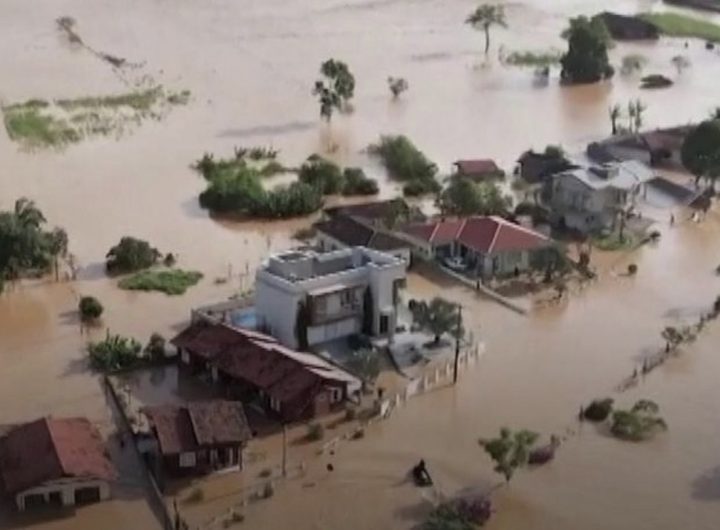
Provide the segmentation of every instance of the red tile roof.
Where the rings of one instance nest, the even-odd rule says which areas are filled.
[[[497,216],[479,217],[460,219],[444,219],[421,225],[412,225],[405,228],[405,232],[417,238],[436,245],[447,244],[454,241],[458,241],[468,247],[485,254],[499,252],[535,249],[548,245],[549,239],[542,234],[515,224]]]
[[[81,418],[58,419],[44,418],[12,428],[4,437],[0,438],[0,482],[7,493],[16,493],[52,481],[68,477],[110,480],[116,476],[115,469],[106,454],[104,445],[100,434],[87,419]]]
[[[453,242],[457,237],[464,223],[463,219],[442,219],[427,223],[411,225],[405,227],[404,231],[410,235],[434,245],[443,245]]]
[[[460,173],[468,175],[480,175],[500,172],[500,169],[492,159],[475,159],[473,160],[459,160],[454,163]]]
[[[229,444],[243,444],[252,437],[242,405],[238,402],[217,400],[190,403],[185,407],[170,405],[148,407],[143,410],[155,430],[162,454],[171,455],[195,451],[202,447]]]
[[[314,355],[294,351],[282,346],[273,338],[266,335],[220,324],[197,321],[171,341],[178,347],[183,348],[212,361],[220,371],[231,377],[248,383],[282,403],[285,414],[292,415],[299,414],[325,385],[345,386],[355,378]],[[217,347],[221,342],[224,347]]]

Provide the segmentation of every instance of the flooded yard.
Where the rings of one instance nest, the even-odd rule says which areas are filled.
[[[1,5],[0,103],[7,104],[34,98],[51,100],[120,93],[153,82],[173,91],[190,90],[190,100],[157,121],[147,119],[121,136],[93,136],[59,150],[25,150],[0,133],[0,209],[7,210],[21,195],[34,199],[52,225],[64,226],[81,267],[77,282],[34,282],[8,287],[0,300],[0,423],[22,422],[45,414],[88,416],[110,438],[116,425],[99,380],[85,367],[84,343],[110,332],[135,336],[144,343],[154,330],[170,338],[189,317],[189,308],[220,300],[251,287],[254,268],[271,252],[293,246],[292,235],[311,221],[241,222],[212,219],[196,200],[205,183],[189,166],[206,151],[229,157],[234,146],[273,145],[282,163],[294,167],[332,142],[339,147],[332,155],[341,164],[359,165],[380,181],[382,198],[395,196],[399,188],[363,150],[382,133],[405,133],[446,173],[456,158],[492,157],[509,172],[522,151],[559,143],[572,153],[610,132],[608,106],[639,97],[647,104],[646,127],[674,125],[701,119],[719,102],[720,54],[699,42],[665,38],[653,44],[618,44],[610,53],[615,64],[632,52],[648,56],[647,72],[666,74],[677,82],[669,90],[639,91],[639,77],[617,75],[612,82],[573,88],[558,86],[556,71],[547,86],[536,85],[531,70],[500,65],[496,52],[565,47],[559,35],[569,16],[611,9],[626,13],[662,8],[650,0],[532,0],[506,3],[509,28],[493,31],[490,64],[483,64],[481,35],[461,23],[476,2],[432,0],[313,0],[306,2],[231,0],[98,0],[94,1],[4,0]],[[390,420],[372,427],[363,440],[346,443],[333,458],[335,472],[325,471],[326,457],[309,469],[312,487],[299,480],[280,486],[273,500],[249,508],[245,527],[269,529],[304,528],[413,528],[427,511],[431,501],[403,480],[409,467],[424,457],[440,489],[448,496],[465,488],[490,488],[498,481],[476,440],[506,425],[568,436],[555,462],[546,468],[519,474],[508,487],[500,488],[490,529],[715,529],[720,518],[720,391],[717,384],[719,325],[713,323],[687,352],[650,374],[638,388],[616,396],[612,389],[661,344],[662,327],[697,315],[720,294],[720,280],[712,273],[720,262],[720,215],[715,209],[702,224],[659,221],[661,242],[625,255],[595,253],[592,260],[603,270],[598,282],[571,296],[570,302],[524,316],[480,298],[452,281],[433,283],[416,274],[409,278],[408,292],[422,296],[440,295],[463,302],[468,326],[488,347],[480,366],[462,378],[459,387],[419,396]],[[103,272],[104,253],[125,234],[145,239],[164,252],[177,252],[180,267],[202,271],[206,278],[181,297],[122,291]],[[644,396],[658,401],[671,430],[646,445],[623,444],[574,421],[580,404],[610,394],[624,405]],[[0,512],[0,527],[56,529],[151,528],[156,524],[139,484],[130,478],[110,503],[79,509],[75,518],[20,523]],[[358,80],[353,113],[322,124],[311,90],[321,62],[332,56],[346,61]],[[54,20],[71,15],[85,44],[137,65],[121,69],[67,42]],[[80,295],[95,295],[106,306],[102,327],[82,332],[75,312]],[[387,76],[404,76],[411,87],[398,101],[392,101],[386,83]],[[124,476],[138,477],[137,463],[115,454]],[[693,65],[677,74],[670,60],[680,53]],[[629,262],[639,265],[636,278],[623,276]]]

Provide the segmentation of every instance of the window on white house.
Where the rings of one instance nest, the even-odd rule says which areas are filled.
[[[181,453],[179,456],[179,467],[183,468],[194,467],[196,466],[196,455],[192,451],[187,453]]]

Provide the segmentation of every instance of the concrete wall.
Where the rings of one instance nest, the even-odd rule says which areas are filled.
[[[100,495],[100,500],[107,500],[110,496],[110,488],[108,482],[101,480],[69,480],[52,482],[33,488],[29,489],[17,494],[15,498],[18,510],[22,511],[25,510],[25,497],[33,495],[43,495],[47,503],[51,493],[60,493],[63,506],[71,506],[75,505],[75,491],[84,488],[91,488],[98,487]]]
[[[312,291],[336,285],[340,285],[347,288],[358,287],[363,289],[369,285],[372,293],[374,305],[373,332],[378,333],[380,326],[380,314],[383,309],[392,308],[394,317],[393,290],[393,281],[405,278],[407,263],[377,251],[361,249],[372,261],[363,266],[305,280],[298,282],[291,282],[262,269],[257,271],[255,297],[256,311],[260,323],[268,328],[269,333],[288,347],[294,348],[298,346],[295,331],[298,303]],[[311,344],[318,343],[321,336],[337,338],[355,333],[359,330],[357,326],[348,326],[344,332],[337,326],[332,323],[322,326],[315,326],[309,330],[308,339]],[[394,318],[391,319],[389,329],[394,329]]]
[[[340,249],[351,248],[342,242],[323,232],[318,231],[316,237],[316,243],[322,252],[329,252]],[[382,252],[403,260],[409,264],[411,256],[411,248],[402,248],[400,249],[388,250],[382,251]]]

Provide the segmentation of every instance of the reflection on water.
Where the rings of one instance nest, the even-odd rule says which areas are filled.
[[[171,337],[192,306],[222,300],[251,286],[253,271],[268,253],[293,245],[292,234],[311,219],[277,222],[214,220],[195,201],[205,183],[189,166],[204,152],[231,153],[235,143],[275,146],[284,165],[297,166],[310,154],[337,145],[332,157],[342,164],[361,166],[381,181],[381,197],[391,197],[397,189],[363,150],[382,133],[406,133],[445,172],[456,158],[492,157],[509,170],[522,151],[552,143],[573,151],[609,132],[608,106],[640,97],[647,103],[646,126],[672,125],[702,118],[716,105],[720,57],[697,42],[666,40],[653,44],[619,44],[610,52],[614,64],[630,53],[642,53],[650,59],[646,70],[671,76],[677,83],[670,89],[641,93],[633,76],[589,87],[534,86],[532,70],[503,67],[496,61],[497,50],[564,48],[560,35],[568,16],[608,9],[629,12],[660,8],[660,3],[643,0],[535,0],[507,3],[509,29],[492,30],[493,51],[486,67],[480,67],[483,36],[462,24],[472,4],[431,0],[354,1],[312,0],[305,2],[232,0],[171,4],[165,1],[67,0],[62,13],[76,18],[85,38],[99,48],[145,62],[144,72],[171,89],[191,89],[194,100],[160,123],[148,123],[120,141],[103,137],[60,152],[23,153],[0,134],[0,208],[7,209],[19,195],[34,198],[51,223],[66,227],[82,271],[74,284],[23,285],[0,297],[0,422],[26,420],[46,413],[87,415],[111,431],[113,424],[96,378],[84,369],[84,343],[110,330],[145,340],[154,330]],[[662,327],[692,316],[720,291],[713,269],[719,264],[717,213],[701,225],[679,223],[671,230],[661,218],[662,242],[625,257],[593,255],[605,272],[601,281],[575,296],[568,307],[550,308],[527,319],[477,299],[452,283],[440,287],[414,275],[410,290],[460,299],[489,346],[487,359],[455,389],[420,397],[392,421],[373,428],[369,436],[342,449],[335,460],[337,473],[323,475],[314,488],[281,487],[276,499],[248,514],[253,528],[285,529],[290,521],[299,528],[411,528],[428,504],[412,487],[397,485],[412,461],[423,455],[446,493],[495,481],[475,441],[503,424],[564,433],[581,402],[609,392],[636,364],[639,355],[658,346]],[[588,430],[569,438],[553,466],[521,475],[498,495],[500,512],[490,528],[607,529],[717,528],[716,476],[720,422],[718,391],[712,376],[720,367],[713,353],[718,331],[710,331],[685,358],[670,362],[622,400],[648,396],[660,402],[672,429],[647,447],[622,445]],[[3,75],[2,100],[73,97],[126,90],[104,64],[59,45],[53,27],[58,5],[50,0],[3,0],[0,66]],[[121,291],[101,273],[104,254],[125,234],[146,239],[162,251],[178,253],[180,266],[201,270],[206,278],[181,298]],[[346,60],[357,77],[355,112],[321,124],[311,90],[321,61],[330,56]],[[131,501],[122,497],[106,513],[101,506],[86,508],[74,528],[97,528],[100,517],[126,528],[147,521]],[[82,333],[73,316],[80,295],[96,295],[106,308],[102,327]],[[406,77],[411,87],[399,101],[391,101],[385,81],[389,75]],[[677,54],[688,55],[693,66],[678,75],[669,61]],[[618,276],[631,261],[640,267],[636,279]],[[42,528],[69,528],[73,519],[47,524]],[[359,498],[373,510],[355,510]]]

